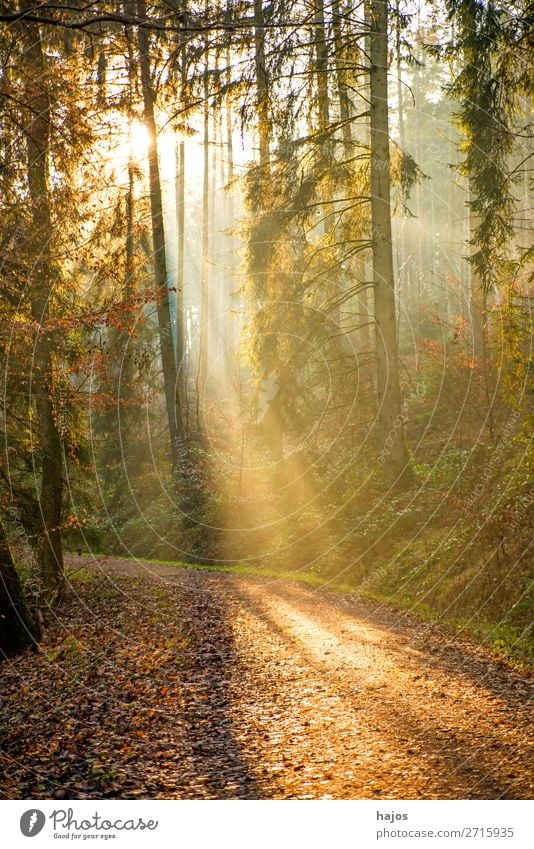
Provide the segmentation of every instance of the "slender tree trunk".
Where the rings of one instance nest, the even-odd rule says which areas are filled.
[[[186,342],[186,332],[184,314],[185,259],[185,172],[186,150],[184,141],[180,140],[176,147],[176,178],[175,187],[176,209],[177,239],[176,313],[176,358],[179,378],[183,383],[183,373]]]
[[[420,111],[422,107],[421,98],[420,72],[421,50],[419,42],[417,40],[416,61],[414,72],[415,127],[415,157],[417,165],[421,166],[421,143],[420,120]],[[416,303],[416,329],[418,332],[422,322],[422,301],[424,289],[423,282],[423,238],[417,238],[416,247],[415,299]],[[415,188],[416,208],[417,221],[421,229],[423,226],[422,194],[421,182],[417,181]],[[417,32],[420,32],[420,3],[418,3],[417,18]],[[419,356],[416,361],[419,362]]]
[[[486,298],[481,278],[471,264],[469,268],[470,302],[471,331],[472,337],[472,351],[475,359],[482,362],[485,357],[485,320]],[[469,211],[469,233],[470,239],[472,239],[476,228],[476,220],[470,208]],[[479,248],[471,246],[470,251],[476,252]]]
[[[404,111],[403,96],[402,73],[401,38],[400,1],[396,0],[395,13],[395,58],[396,64],[397,106],[398,124],[399,146],[404,154],[405,148]],[[404,297],[405,289],[405,282],[403,242],[405,225],[405,219],[403,218],[399,227],[399,234],[396,246],[396,260],[397,272],[396,276],[397,288],[397,336],[399,336],[401,318],[402,314],[401,307],[401,297]]]
[[[454,179],[450,178],[448,182],[447,197],[447,205],[448,209],[447,222],[447,240],[451,250],[455,250],[457,241],[456,235],[457,229],[455,199],[456,201],[455,190],[456,188]],[[453,324],[455,320],[461,313],[461,307],[455,299],[455,295],[461,296],[459,288],[459,281],[455,281],[455,274],[450,274],[447,279],[447,315],[449,323]],[[447,158],[447,162],[451,164],[454,162],[456,148],[450,139],[447,148],[448,153]],[[458,284],[458,291],[454,290]]]
[[[315,13],[315,26],[316,74],[318,98],[319,131],[324,134],[328,129],[330,125],[330,114],[328,96],[328,49],[326,37],[325,18],[324,4],[323,0],[316,0]],[[326,144],[326,139],[321,143]]]
[[[31,312],[38,329],[35,343],[32,381],[40,433],[42,460],[39,504],[43,527],[43,537],[39,546],[39,559],[43,588],[42,602],[46,605],[53,604],[61,589],[63,577],[63,555],[61,535],[62,491],[62,449],[60,436],[54,415],[53,366],[53,345],[50,332],[44,329],[50,314],[50,306],[54,285],[54,276],[51,259],[51,245],[54,231],[50,203],[48,165],[49,157],[51,106],[48,90],[48,73],[38,25],[23,26],[28,67],[33,79],[28,82],[27,101],[31,114],[26,133],[27,171],[29,191],[31,200],[32,228],[31,235],[36,254],[31,283]]]
[[[490,380],[489,344],[487,318],[487,294],[479,275],[471,264],[469,270],[470,296],[470,309],[473,358],[476,362],[481,371],[482,382],[486,403],[486,423],[491,441],[495,441],[495,433],[491,386]],[[477,226],[476,219],[471,209],[469,209],[469,223],[470,239],[472,240]],[[476,246],[470,246],[473,251],[479,250]]]
[[[263,11],[263,0],[254,0],[254,29],[255,61],[258,121],[259,125],[259,159],[262,166],[269,162],[270,117],[269,100],[269,85],[266,65],[264,16]]]
[[[224,205],[221,201],[223,196],[225,180],[224,158],[221,154],[222,148],[222,111],[215,115],[213,132],[212,170],[210,192],[210,218],[211,236],[212,276],[213,280],[211,288],[214,313],[211,317],[212,368],[216,369],[217,391],[219,396],[222,388],[221,379],[222,374],[221,366],[224,355],[223,342],[223,326],[225,322],[224,310],[223,241],[222,231],[224,226]]]
[[[134,406],[135,343],[133,334],[135,321],[134,315],[126,311],[121,327],[110,329],[111,359],[110,365],[116,406],[116,433],[106,442],[105,455],[110,464],[122,459],[127,475],[135,474],[137,462],[136,447],[138,440],[139,407]],[[132,135],[135,117],[134,113],[135,69],[135,41],[132,27],[127,27],[125,33],[127,42],[128,64],[128,99],[129,143],[128,184],[125,195],[125,260],[122,293],[125,303],[131,303],[136,293],[135,252],[136,248],[135,227],[135,192],[136,172],[133,140]],[[124,2],[123,9],[126,15],[133,15],[132,3]],[[116,497],[122,492],[123,479],[117,480]]]
[[[184,439],[184,432],[178,382],[176,359],[174,349],[168,284],[161,184],[157,148],[157,128],[155,118],[155,99],[151,77],[149,36],[146,28],[138,26],[138,41],[145,123],[149,131],[151,141],[148,155],[150,200],[153,249],[154,274],[157,293],[157,310],[159,333],[160,352],[162,365],[166,408],[171,445],[171,458],[174,470],[179,467]],[[142,0],[137,1],[137,15],[142,20],[146,20],[146,3]]]
[[[357,297],[358,311],[362,325],[359,336],[362,353],[372,353],[374,347],[372,329],[374,310],[374,288],[372,284],[372,274],[370,250],[361,251],[362,281],[366,285]],[[370,45],[370,14],[369,3],[365,2],[363,10],[363,26],[365,33],[363,48],[362,63],[369,57]],[[369,118],[363,124],[362,142],[370,149],[370,113]],[[361,97],[361,109],[364,111],[368,109],[368,101]],[[374,391],[370,393],[370,397],[374,397]],[[362,406],[362,413],[365,413]]]
[[[135,295],[135,236],[134,229],[135,207],[135,178],[133,161],[130,161],[128,168],[128,188],[126,198],[126,214],[125,269],[123,290],[125,299],[128,303]],[[126,351],[124,367],[126,371],[124,379],[126,389],[130,392],[133,378],[133,363],[132,352]],[[131,333],[133,320],[129,320],[125,342],[128,346],[131,342]]]
[[[325,14],[324,0],[316,0],[314,28],[315,42],[315,72],[317,88],[317,104],[318,126],[321,136],[320,140],[324,153],[323,158],[333,164],[334,153],[332,144],[328,134],[331,126],[328,85],[329,62]],[[342,338],[339,334],[341,319],[341,310],[338,303],[341,292],[339,273],[327,272],[325,284],[326,307],[333,339],[333,349],[340,354],[342,346]],[[323,228],[326,238],[332,230],[334,206],[332,193],[328,190],[323,208],[324,222]],[[350,126],[346,125],[350,133]]]
[[[117,364],[118,370],[117,403],[119,407],[119,431],[120,449],[128,475],[134,474],[136,469],[136,457],[135,447],[138,441],[137,427],[139,422],[139,407],[134,404],[135,395],[134,380],[135,369],[134,365],[135,345],[133,334],[135,319],[133,315],[126,313],[124,327],[117,331],[118,339]],[[136,294],[135,251],[136,246],[135,231],[135,168],[131,158],[128,168],[128,187],[126,197],[126,219],[125,264],[123,290],[125,303],[131,303]]]
[[[14,655],[35,644],[40,638],[39,629],[33,619],[26,601],[21,583],[12,558],[4,528],[0,519],[0,658]]]
[[[233,269],[235,265],[235,236],[228,234],[226,239],[227,249],[227,256],[225,264],[228,270],[225,281],[224,292],[225,319],[224,324],[224,343],[225,390],[230,384],[231,372],[230,367],[233,336],[229,327],[235,328],[229,321],[231,313],[232,303],[231,299],[233,279]],[[227,181],[228,189],[226,196],[226,229],[233,228],[235,222],[234,197],[234,159],[232,109],[231,95],[229,90],[226,99],[225,107],[226,115]],[[230,48],[227,47],[227,83],[231,83],[231,59]]]
[[[532,178],[531,152],[532,144],[531,137],[525,139],[520,148],[523,163],[522,170],[522,186],[521,199],[519,207],[521,211],[521,219],[519,225],[519,244],[523,250],[530,250],[534,241],[534,182]],[[522,102],[521,120],[524,125],[532,128],[534,124],[534,99],[532,95],[527,95]],[[531,260],[526,268],[527,271],[533,272],[533,264]]]
[[[135,172],[133,141],[130,134],[130,147],[128,169],[128,188],[126,198],[126,226],[124,294],[125,300],[128,301],[136,295],[135,274]],[[129,120],[129,130],[131,135],[134,118],[133,108],[135,83],[134,73],[135,53],[132,28],[128,27],[126,32],[128,48],[129,76],[128,82],[129,86],[128,114]],[[130,397],[133,379],[133,351],[125,351],[125,358],[124,367],[126,371],[124,378],[125,387]],[[130,320],[125,344],[131,345],[131,331],[133,327],[133,320]],[[132,12],[131,3],[125,3],[126,13]]]
[[[185,198],[186,146],[183,137],[176,146],[176,173],[175,192],[176,210],[177,242],[176,311],[176,356],[178,375],[181,386],[185,388],[185,376],[184,372],[187,341],[186,336],[186,325],[184,309],[185,297]],[[187,70],[187,54],[184,40],[180,52],[181,69],[180,67],[181,89],[180,93],[183,108],[186,102]],[[183,0],[182,7],[185,14],[187,7],[187,1]]]
[[[342,135],[345,147],[345,152],[348,159],[351,152],[352,132],[351,127],[352,109],[347,86],[345,82],[345,75],[343,69],[344,58],[343,43],[343,37],[341,25],[341,20],[340,4],[339,0],[332,0],[332,22],[334,37],[334,45],[336,60],[336,79],[338,91],[338,96],[340,112],[340,119],[342,123]]]
[[[210,184],[209,133],[209,95],[207,71],[206,67],[204,81],[203,136],[203,184],[202,207],[202,251],[201,286],[199,360],[197,395],[197,420],[200,403],[200,398],[205,395],[208,371],[209,351],[209,288],[210,216],[209,202],[210,196],[209,188]]]
[[[225,104],[226,116],[227,158],[228,167],[227,170],[227,181],[230,185],[234,178],[234,161],[233,138],[232,109],[232,104],[230,92],[228,91]],[[230,85],[231,79],[231,55],[229,47],[227,53],[227,84]],[[233,222],[233,193],[231,190],[228,195],[229,197],[229,203],[230,221]]]
[[[370,36],[370,66],[371,195],[373,271],[375,302],[378,416],[380,447],[388,455],[384,465],[385,481],[389,486],[400,485],[406,481],[408,469],[408,456],[404,439],[401,406],[397,343],[391,224],[389,131],[388,118],[387,68],[388,56],[388,0],[370,0],[371,31]]]
[[[399,133],[399,145],[404,152],[405,146],[404,113],[403,83],[402,85],[402,66],[401,45],[402,41],[401,34],[400,4],[399,0],[396,0],[395,17],[395,47],[397,96],[398,119]]]
[[[134,346],[133,339],[134,317],[126,312],[124,327],[111,331],[111,341],[114,360],[111,364],[112,372],[114,376],[116,393],[118,436],[120,447],[116,440],[111,440],[109,446],[114,456],[122,455],[128,473],[134,473],[134,455],[133,448],[136,441],[134,410],[132,404],[134,397]],[[133,161],[129,161],[129,181],[125,200],[126,214],[125,258],[123,289],[123,296],[126,303],[130,303],[135,293],[135,242],[134,225],[135,203],[135,178]]]

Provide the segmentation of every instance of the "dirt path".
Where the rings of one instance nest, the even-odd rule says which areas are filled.
[[[71,640],[82,630],[92,663],[90,675],[80,658],[58,657],[72,682],[72,662],[81,666],[75,680],[91,708],[79,711],[79,700],[71,702],[73,734],[61,742],[63,758],[57,771],[35,792],[35,782],[51,764],[47,752],[34,754],[23,778],[19,778],[22,753],[14,744],[4,746],[4,797],[44,793],[55,797],[274,798],[533,798],[529,702],[534,688],[526,677],[493,660],[480,649],[386,609],[375,609],[340,595],[286,582],[106,559],[91,568],[100,574],[94,588],[91,583],[79,587],[69,623],[58,622],[56,640],[61,652],[67,628]],[[31,681],[33,658],[20,659],[17,671]],[[113,604],[101,609],[102,585],[110,588]],[[47,741],[52,733],[45,721],[33,730]],[[87,734],[96,715],[99,730]],[[94,762],[105,776],[95,780]]]

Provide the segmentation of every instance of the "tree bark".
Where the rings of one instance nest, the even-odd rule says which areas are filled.
[[[233,339],[230,329],[231,323],[233,275],[236,264],[236,240],[233,234],[228,234],[226,239],[227,249],[225,264],[228,269],[227,277],[224,288],[224,310],[225,316],[223,332],[225,380],[225,389],[227,390],[230,384],[231,371],[230,366],[230,352],[232,347]],[[225,104],[226,126],[227,167],[226,182],[230,188],[226,193],[226,219],[225,226],[227,230],[232,229],[235,224],[234,195],[234,160],[233,137],[232,104],[230,91],[231,75],[231,54],[229,46],[226,53],[227,70],[227,82],[229,86]]]
[[[420,42],[417,38],[416,55],[416,61],[413,80],[413,94],[415,106],[415,159],[418,165],[422,162],[420,117],[423,101],[421,86],[421,75],[420,68],[422,60],[422,52]],[[416,244],[416,265],[414,281],[415,285],[415,298],[416,304],[415,325],[416,333],[420,330],[423,318],[423,297],[424,293],[423,262],[423,238],[418,238]],[[418,180],[415,187],[416,215],[419,226],[422,227],[423,217],[423,209],[421,181]],[[417,32],[420,32],[420,3],[418,3],[417,16]]]
[[[361,252],[362,280],[364,287],[357,297],[358,311],[362,325],[359,333],[360,339],[360,352],[374,354],[373,324],[374,318],[374,288],[372,284],[372,274],[370,250],[366,249]],[[369,5],[366,1],[363,10],[363,28],[366,34],[363,41],[363,54],[361,58],[362,64],[369,55],[370,47],[370,12]],[[363,131],[361,140],[370,150],[370,108],[369,117],[363,124]],[[368,108],[367,100],[362,97],[360,107],[365,112]],[[374,386],[373,391],[369,393],[370,397],[374,397]]]
[[[470,300],[469,308],[471,323],[472,352],[473,358],[481,372],[482,382],[486,403],[486,423],[491,441],[495,442],[495,431],[492,398],[492,392],[490,384],[490,369],[489,346],[487,315],[487,294],[480,276],[471,264],[469,270]],[[477,225],[476,217],[470,207],[468,216],[470,239],[470,249],[474,252],[478,251],[478,246],[472,244]],[[470,198],[472,193],[470,188],[469,194]]]
[[[320,143],[323,148],[323,157],[333,168],[334,160],[334,150],[329,134],[331,123],[328,83],[329,67],[329,61],[325,15],[325,8],[323,0],[316,0],[314,25],[315,45],[315,72],[317,88],[317,105],[318,127],[320,135]],[[339,334],[341,322],[341,311],[339,303],[341,291],[339,272],[333,273],[330,269],[325,276],[325,303],[333,342],[332,345],[334,352],[341,353],[343,341]],[[326,193],[323,209],[323,230],[327,239],[333,227],[333,217],[334,207],[332,193],[329,188]],[[351,128],[346,124],[347,130]]]
[[[316,53],[315,64],[318,98],[318,109],[319,129],[321,133],[326,133],[330,125],[330,115],[328,95],[328,49],[326,37],[325,16],[324,4],[323,0],[316,0],[315,13],[315,47]],[[325,137],[322,143],[327,144]]]
[[[176,174],[175,187],[177,240],[176,305],[175,309],[176,331],[176,361],[180,386],[185,387],[184,374],[186,347],[186,324],[184,311],[185,295],[185,185],[186,147],[183,136],[176,145],[175,152]],[[185,107],[186,96],[185,91],[187,83],[187,53],[184,40],[180,50],[180,70],[182,107]],[[187,4],[184,0],[182,7],[185,15]]]
[[[42,584],[42,604],[53,605],[61,589],[63,578],[63,555],[61,535],[62,491],[62,449],[60,436],[54,413],[53,390],[53,345],[50,332],[44,328],[50,314],[50,304],[55,283],[51,257],[51,247],[54,231],[50,202],[49,181],[49,159],[51,106],[48,84],[49,75],[38,25],[23,26],[28,77],[26,99],[31,114],[26,131],[27,174],[32,216],[31,236],[36,255],[32,271],[30,298],[32,317],[37,326],[32,377],[32,388],[39,425],[42,460],[39,505],[43,528],[38,553]]]
[[[352,132],[351,128],[352,108],[346,83],[343,68],[344,57],[343,54],[343,36],[341,26],[341,20],[342,20],[339,0],[332,0],[332,22],[334,37],[334,45],[336,61],[336,73],[339,105],[340,109],[340,117],[342,124],[342,135],[345,147],[345,152],[348,159],[351,153]]]
[[[184,432],[178,382],[176,360],[174,349],[168,284],[161,184],[157,148],[157,129],[155,117],[155,97],[151,77],[149,36],[146,28],[138,27],[138,41],[145,123],[149,131],[151,140],[148,155],[150,200],[153,249],[154,274],[157,293],[157,309],[160,350],[162,366],[166,408],[171,446],[171,459],[174,470],[179,468],[184,441]],[[142,0],[137,1],[137,15],[142,20],[146,20],[146,3]]]
[[[486,353],[485,324],[486,295],[483,286],[482,280],[474,267],[470,264],[469,271],[470,299],[470,310],[472,345],[472,351],[475,359],[481,362],[485,359]],[[468,217],[469,225],[469,237],[471,241],[474,237],[477,225],[476,217],[471,209],[469,209]],[[472,253],[476,253],[479,247],[470,244],[470,249]],[[469,198],[472,196],[471,190],[469,190]]]
[[[0,520],[0,658],[14,655],[36,644],[40,638],[39,629],[33,619],[26,601],[21,583],[13,561],[3,525]]]
[[[207,68],[206,67],[204,82],[203,149],[203,184],[202,207],[202,255],[201,278],[200,328],[199,351],[199,360],[197,394],[197,419],[200,426],[200,417],[199,412],[201,395],[205,395],[208,370],[209,342],[208,336],[209,328],[209,273],[210,229],[209,190],[210,180],[209,139],[209,113]]]
[[[404,152],[405,146],[404,113],[403,83],[402,78],[402,65],[401,48],[402,40],[401,33],[400,0],[396,0],[395,15],[395,48],[397,96],[398,119],[399,133],[399,145]]]
[[[370,0],[370,102],[371,162],[371,196],[373,279],[375,296],[375,313],[379,440],[386,459],[384,465],[385,481],[388,486],[400,486],[406,482],[408,471],[408,456],[404,440],[399,377],[391,225],[389,133],[387,78],[388,44],[388,0]]]
[[[185,335],[184,304],[185,261],[185,142],[181,140],[176,146],[176,178],[175,187],[176,209],[177,237],[176,313],[176,359],[179,378],[183,382],[184,361],[186,340]]]
[[[263,11],[263,0],[254,0],[254,33],[255,55],[256,87],[256,98],[259,127],[259,160],[261,167],[269,162],[270,117],[269,100],[269,83],[266,65],[264,16]]]
[[[395,50],[396,72],[397,104],[399,146],[404,155],[405,149],[404,110],[403,95],[401,45],[402,41],[401,34],[400,0],[396,0],[395,11]],[[396,247],[396,264],[397,272],[396,276],[397,290],[397,335],[399,336],[402,312],[401,307],[401,299],[405,294],[405,266],[403,246],[404,240],[405,218],[403,218],[399,229]]]

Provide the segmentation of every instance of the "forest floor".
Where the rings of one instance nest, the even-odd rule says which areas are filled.
[[[28,653],[3,664],[0,691],[0,798],[339,799],[534,798],[530,704],[534,690],[531,678],[491,656],[486,650],[392,609],[291,582],[103,558],[70,558],[73,571],[69,592],[38,653]]]

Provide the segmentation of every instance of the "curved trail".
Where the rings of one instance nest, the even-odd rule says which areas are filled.
[[[40,655],[25,655],[5,671],[0,792],[7,798],[205,798],[306,799],[533,798],[534,790],[529,702],[534,688],[527,677],[494,660],[483,649],[397,612],[324,590],[315,590],[296,583],[103,558],[70,558],[70,567],[84,566],[94,573],[94,580],[76,584]],[[20,700],[20,680],[30,691],[47,693],[45,699]]]
[[[203,740],[198,734],[204,785],[214,796],[372,798],[524,798],[534,796],[529,701],[533,691],[525,678],[494,662],[483,651],[388,609],[374,610],[339,594],[307,588],[299,584],[194,570],[110,560],[101,567],[130,575],[153,576],[178,584],[189,597],[183,610],[196,637],[190,651],[203,662],[193,671],[193,686],[206,692],[206,704],[216,706]]]

